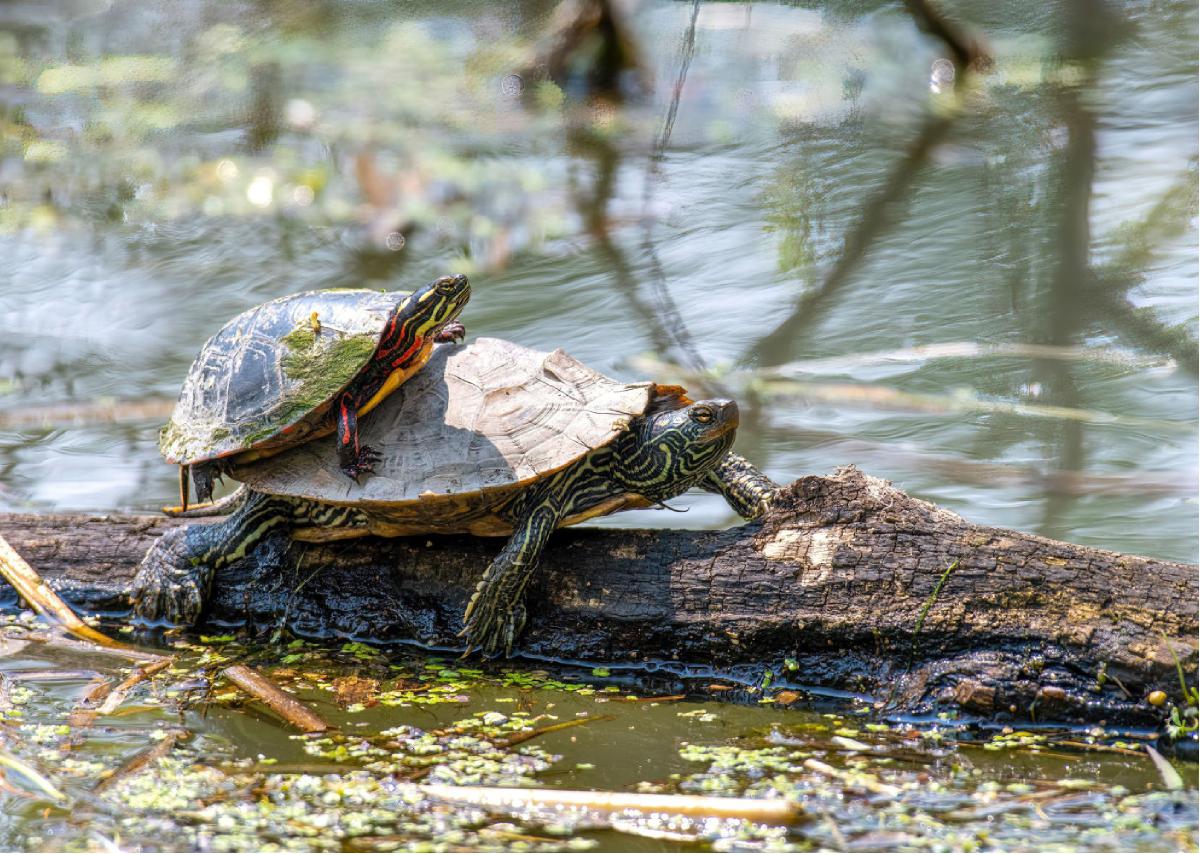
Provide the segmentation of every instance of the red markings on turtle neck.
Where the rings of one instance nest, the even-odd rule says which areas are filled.
[[[421,336],[417,336],[409,348],[404,351],[399,357],[392,361],[393,368],[399,368],[411,358],[424,345],[424,340]]]

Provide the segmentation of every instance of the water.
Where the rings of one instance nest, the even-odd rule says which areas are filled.
[[[447,272],[468,272],[475,292],[464,318],[470,332],[569,353],[619,379],[684,377],[692,390],[735,394],[745,415],[736,448],[781,481],[851,463],[973,520],[1114,550],[1197,561],[1196,16],[1194,4],[952,3],[953,12],[985,33],[996,61],[958,96],[930,92],[940,45],[919,33],[900,5],[700,4],[646,3],[629,19],[651,84],[646,100],[619,107],[583,103],[527,70],[553,4],[224,3],[196,0],[161,7],[117,0],[6,3],[0,14],[0,509],[150,511],[175,499],[176,473],[158,457],[154,436],[198,347],[228,318],[256,302],[311,287],[410,287]],[[603,525],[718,527],[735,522],[719,497],[694,494],[684,516],[645,511],[604,520]],[[663,753],[584,781],[618,787],[678,768],[674,742]],[[221,717],[223,745],[235,756],[275,725]],[[757,710],[719,704],[728,723],[712,735],[724,740],[758,727]],[[56,685],[43,712],[61,715],[80,687]],[[790,391],[764,384],[764,370],[792,364]],[[78,417],[42,419],[40,407],[74,404]],[[953,355],[933,357],[914,349],[941,345]],[[116,400],[114,419],[94,414]]]

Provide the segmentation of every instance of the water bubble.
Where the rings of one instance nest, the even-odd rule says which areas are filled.
[[[313,189],[307,185],[298,185],[293,189],[292,194],[293,201],[299,206],[304,207],[312,204],[315,195]]]
[[[236,178],[238,174],[238,167],[231,159],[223,159],[218,162],[216,169],[217,176],[222,180],[228,182]]]
[[[956,75],[956,70],[954,64],[946,58],[939,58],[932,63],[930,78],[930,91],[937,94],[947,91],[953,86]]]
[[[513,99],[520,97],[524,89],[524,82],[521,76],[514,73],[505,76],[500,82],[500,91],[502,96],[506,98]]]
[[[387,235],[385,242],[386,247],[393,251],[398,251],[404,248],[406,241],[405,237],[400,232],[394,231]]]

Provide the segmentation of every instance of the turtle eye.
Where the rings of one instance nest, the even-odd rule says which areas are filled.
[[[435,281],[434,286],[435,290],[440,294],[445,295],[449,295],[453,294],[458,290],[460,277],[450,276],[444,276]]]
[[[693,408],[691,412],[691,418],[698,423],[703,424],[708,424],[712,422],[714,418],[713,410],[707,406],[699,406]]]

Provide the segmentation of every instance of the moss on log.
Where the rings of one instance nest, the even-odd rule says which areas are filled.
[[[1198,587],[1196,566],[1121,554],[974,524],[850,467],[830,477],[806,476],[786,488],[765,520],[723,531],[566,529],[555,534],[529,592],[530,621],[518,648],[523,654],[755,681],[767,668],[797,684],[871,695],[895,711],[914,713],[948,705],[990,717],[1083,722],[1153,723],[1162,713],[1144,700],[1153,689],[1179,695],[1173,650],[1195,683]],[[299,544],[278,537],[218,575],[207,620],[272,626],[283,620],[299,634],[413,641],[430,646],[462,648],[456,636],[469,592],[502,541],[467,537],[417,537]],[[125,609],[124,591],[149,543],[175,522],[156,517],[11,515],[0,517],[0,531],[67,600],[80,609],[113,612]]]

